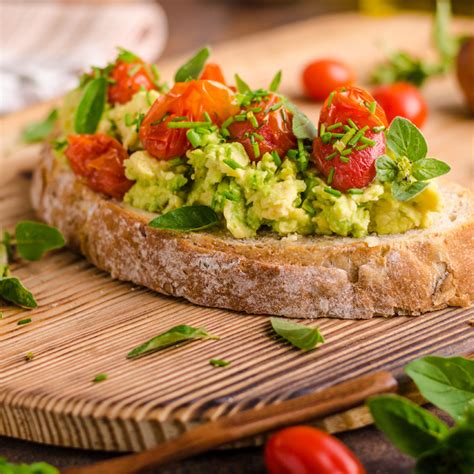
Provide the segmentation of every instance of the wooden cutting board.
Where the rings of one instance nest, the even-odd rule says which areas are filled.
[[[197,423],[229,413],[277,402],[379,369],[389,369],[399,378],[406,362],[425,354],[457,354],[469,352],[474,346],[474,328],[467,323],[474,318],[473,308],[452,308],[418,317],[375,318],[367,321],[324,319],[304,323],[321,328],[327,342],[315,351],[305,354],[271,337],[268,318],[195,306],[183,300],[162,296],[131,284],[116,281],[89,264],[80,256],[65,250],[50,255],[41,262],[14,265],[14,271],[37,296],[40,307],[28,312],[4,307],[0,324],[0,434],[65,446],[123,451],[139,450],[175,436]],[[254,86],[266,85],[280,66],[284,74],[283,91],[295,98],[314,119],[319,107],[298,100],[300,69],[312,57],[335,56],[354,64],[361,78],[382,54],[376,43],[384,42],[392,48],[403,47],[428,55],[430,19],[424,15],[377,19],[348,14],[314,19],[227,44],[215,49],[215,59],[223,65],[229,78],[236,70]],[[430,143],[432,155],[449,161],[453,167],[452,178],[468,185],[472,183],[473,149],[473,125],[463,114],[462,101],[453,76],[430,82],[424,91],[431,109],[425,131]],[[178,324],[201,326],[222,338],[218,341],[201,341],[165,350],[137,360],[126,360],[128,350],[149,338]],[[29,180],[23,175],[0,187],[0,227],[11,227],[20,219],[34,217],[28,198]],[[7,140],[25,121],[44,114],[44,106],[3,119],[1,125]],[[347,429],[367,422],[366,418],[341,417],[329,430]],[[182,57],[162,65],[163,75],[169,78]],[[231,360],[231,366],[215,369],[208,363],[211,358]],[[108,380],[95,384],[91,381],[97,373],[108,373]],[[457,23],[461,30],[472,29],[473,22]],[[16,322],[29,316],[33,321],[20,327]],[[32,351],[36,357],[31,361],[25,361],[25,353]],[[0,156],[0,174],[7,170]]]

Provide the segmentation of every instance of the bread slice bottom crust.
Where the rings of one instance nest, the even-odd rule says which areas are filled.
[[[33,205],[39,217],[62,231],[70,247],[82,253],[89,261],[115,278],[145,286],[163,294],[183,297],[196,304],[258,314],[268,314],[299,318],[334,317],[348,319],[366,319],[375,316],[414,315],[448,306],[467,306],[474,301],[474,194],[455,184],[442,185],[441,190],[445,207],[430,229],[410,231],[404,234],[361,238],[319,237],[277,238],[270,233],[254,239],[235,240],[225,230],[182,233],[152,229],[146,225],[152,215],[126,206],[92,191],[54,158],[49,148],[44,148],[41,164],[35,170],[31,194]]]

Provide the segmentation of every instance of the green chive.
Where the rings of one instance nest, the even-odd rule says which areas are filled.
[[[345,132],[349,132],[351,129],[352,128],[347,125],[344,125],[343,128]]]
[[[308,200],[305,200],[302,205],[301,207],[309,214],[312,216],[313,216],[317,213],[316,212],[314,208]]]
[[[213,359],[212,358],[209,362],[212,366],[217,367],[225,367],[231,364],[230,363],[230,362],[225,360]]]
[[[358,130],[358,126],[355,123],[350,117],[347,121],[351,127],[356,129],[357,130]]]
[[[369,106],[369,110],[371,114],[374,114],[376,110],[376,105],[377,105],[375,101],[371,102]]]
[[[350,162],[350,158],[346,156],[340,156],[340,161],[347,164],[348,163]]]
[[[364,144],[366,144],[372,147],[372,146],[376,145],[376,143],[375,141],[370,139],[366,137],[361,137],[360,142]]]
[[[355,148],[357,151],[361,151],[365,149],[370,145],[367,144],[366,144],[359,146],[355,147]]]
[[[331,105],[333,98],[335,94],[335,91],[334,91],[330,93],[328,99],[327,103],[327,107],[329,107]]]
[[[225,138],[230,137],[230,132],[225,128],[221,128],[220,132],[222,136],[227,137]]]
[[[258,158],[260,155],[260,149],[258,143],[254,142],[252,145],[255,158]]]
[[[32,322],[32,319],[30,318],[26,318],[28,319],[24,319],[17,322],[17,325],[24,325]]]
[[[258,128],[259,125],[257,120],[252,111],[247,113],[247,118],[251,124],[254,128]]]
[[[281,108],[283,104],[283,102],[281,101],[274,104],[267,109],[270,111],[275,111]]]
[[[244,167],[238,163],[238,162],[231,158],[226,158],[228,159],[224,159],[223,162],[224,163],[231,168],[235,170],[236,169],[243,169]]]
[[[337,151],[332,153],[326,157],[325,158],[326,161],[329,161],[336,157],[338,154],[338,152]]]
[[[129,77],[132,77],[141,69],[142,65],[136,65],[129,69],[128,74]]]
[[[271,152],[271,155],[277,167],[279,167],[280,166],[282,162],[280,157],[278,153],[275,150]]]
[[[333,145],[333,149],[337,150],[340,154],[345,148],[345,144],[342,141],[338,140]]]
[[[159,73],[158,68],[156,64],[152,64],[151,66],[151,70],[154,78],[156,80],[158,80],[160,76]]]
[[[363,194],[364,191],[362,189],[352,188],[346,191],[348,194],[359,195]]]
[[[304,143],[302,139],[297,139],[298,152],[301,154],[303,154],[305,150],[304,149]]]
[[[208,112],[204,112],[203,117],[204,115],[204,119],[207,121],[205,122],[212,123],[211,117],[210,116]]]
[[[92,381],[94,383],[96,383],[107,380],[108,376],[107,374],[103,373],[96,375]]]
[[[344,150],[340,153],[342,156],[346,156],[352,153],[352,150],[350,148],[348,148]]]
[[[179,128],[195,128],[203,126],[209,125],[209,122],[201,122],[175,121],[171,121],[167,123],[168,128],[178,129]]]
[[[285,108],[281,108],[280,111],[280,113],[284,122],[286,123],[288,119],[287,113]]]
[[[335,172],[335,168],[333,167],[331,167],[327,178],[327,182],[328,184],[332,184]]]
[[[188,130],[186,134],[187,138],[193,147],[193,148],[197,148],[199,146],[201,139],[201,138],[197,132],[195,130],[191,129],[189,130]]]
[[[341,138],[346,134],[342,133],[332,133],[331,136],[332,134],[332,138]]]
[[[251,108],[250,111],[254,113],[258,113],[262,111],[262,107],[253,107],[255,108]]]
[[[383,126],[376,126],[372,128],[372,131],[376,133],[379,133],[385,130],[386,127],[382,125]]]
[[[231,116],[223,122],[222,127],[222,128],[226,128],[225,129],[233,123],[234,123],[234,117]]]
[[[253,132],[253,136],[259,141],[263,141],[265,139],[263,135],[262,137],[262,135],[255,132],[254,134]]]
[[[361,138],[369,127],[368,126],[364,126],[363,128],[359,130],[349,142],[348,144],[351,146],[352,146],[356,145]]]
[[[326,130],[325,124],[323,124],[325,123],[321,124],[319,134],[320,138],[323,134],[324,136],[324,134]]]
[[[342,126],[342,122],[338,122],[334,124],[327,127],[327,130],[330,131],[331,131],[338,128]]]
[[[341,139],[341,142],[345,144],[343,145],[347,145],[347,144],[352,137],[353,137],[356,132],[356,130],[352,128],[350,128]]]
[[[247,118],[245,114],[238,114],[234,116],[234,120],[237,121],[245,121]]]
[[[126,113],[124,117],[124,122],[127,127],[131,126],[133,122],[132,121],[131,115],[128,113]]]
[[[327,187],[323,189],[325,192],[334,196],[339,197],[343,194],[339,191],[329,187]]]
[[[329,143],[332,137],[332,134],[329,132],[325,132],[321,137],[322,142],[326,144]]]
[[[298,151],[294,149],[291,149],[287,151],[287,156],[290,158],[296,158],[298,155]]]

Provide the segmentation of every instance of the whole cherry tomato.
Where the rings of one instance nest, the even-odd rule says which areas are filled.
[[[238,113],[239,109],[233,91],[221,83],[207,80],[192,80],[194,81],[176,83],[170,91],[156,100],[145,117],[140,127],[139,136],[144,148],[153,156],[159,159],[170,159],[184,155],[191,146],[186,136],[187,128],[169,128],[168,123],[178,118],[188,121],[201,121],[205,118],[204,113],[208,113],[214,123],[219,125],[229,116]]]
[[[65,153],[74,172],[78,175],[84,178],[88,186],[94,190],[115,198],[121,199],[133,184],[133,181],[128,180],[125,176],[123,161],[128,158],[127,152],[117,140],[105,134],[97,134],[91,135],[84,134],[80,135],[68,135],[68,144]]]
[[[270,438],[265,447],[265,463],[269,474],[365,474],[365,469],[355,455],[338,439],[320,430],[306,426],[294,426],[279,431]]]
[[[274,151],[278,153],[280,157],[284,157],[289,149],[296,147],[296,139],[292,131],[292,115],[284,106],[278,107],[281,102],[281,98],[274,94],[270,94],[263,100],[254,102],[241,112],[244,116],[249,112],[253,114],[253,120],[235,121],[229,125],[228,129],[230,134],[229,140],[240,142],[244,147],[251,160],[256,161],[260,160],[264,153]]]
[[[420,92],[415,86],[409,83],[400,82],[381,86],[373,90],[373,95],[376,100],[384,110],[390,123],[395,117],[400,116],[406,118],[419,127],[423,125],[426,119],[427,113],[427,104]]]
[[[304,89],[307,96],[315,100],[320,101],[324,100],[332,90],[342,86],[347,86],[353,84],[356,79],[354,71],[346,64],[337,60],[325,59],[321,59],[313,62],[307,65],[303,72],[302,79]]]
[[[133,96],[136,93],[143,88],[147,90],[157,89],[146,67],[145,63],[137,59],[136,61],[131,62],[117,61],[108,77],[114,82],[110,84],[108,90],[108,99],[109,103],[114,104],[118,103],[122,104],[128,102]]]
[[[226,84],[224,76],[221,68],[218,64],[214,63],[207,63],[200,77],[201,80],[211,80],[222,83],[222,84]]]

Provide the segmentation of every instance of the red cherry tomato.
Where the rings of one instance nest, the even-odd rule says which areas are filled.
[[[84,134],[82,135],[72,135],[68,136],[68,144],[65,153],[74,172],[78,175],[83,177],[89,187],[95,191],[108,195],[120,200],[133,184],[133,181],[128,180],[125,176],[123,161],[128,158],[127,152],[117,140],[105,134],[88,135]]]
[[[207,80],[192,80],[194,81],[176,83],[170,91],[156,100],[142,122],[139,133],[140,139],[145,149],[153,156],[159,159],[170,159],[176,157],[183,156],[191,146],[186,136],[187,128],[169,128],[167,124],[177,117],[186,117],[186,121],[199,121],[204,120],[204,113],[208,112],[213,122],[219,125],[229,116],[238,113],[239,109],[236,103],[234,92],[221,83]]]
[[[365,474],[365,469],[355,455],[340,441],[336,438],[315,428],[304,426],[295,426],[281,430],[271,437],[265,446],[265,463],[269,474]]]
[[[400,82],[378,87],[373,92],[374,97],[384,110],[390,123],[395,117],[400,116],[406,118],[419,127],[423,126],[427,115],[427,104],[420,92],[415,86],[409,83]]]
[[[331,128],[330,134],[339,134],[338,138],[333,136],[328,142],[323,139],[324,135],[316,138],[313,143],[313,159],[316,166],[319,171],[333,188],[340,191],[346,191],[352,188],[363,188],[370,184],[376,175],[375,162],[378,157],[385,153],[386,147],[384,132],[373,127],[387,127],[387,122],[385,113],[369,93],[359,88],[351,86],[351,87],[336,89],[326,100],[320,115],[319,130]],[[354,123],[360,129],[366,127],[363,136],[354,145],[348,140],[343,156],[337,147],[337,142],[346,131],[345,126],[353,127]],[[356,138],[356,132],[353,137]]]
[[[200,78],[202,80],[211,80],[222,83],[222,84],[226,84],[224,76],[221,68],[218,64],[214,63],[207,63]]]
[[[253,112],[257,126],[255,127],[250,120],[240,121],[234,121],[228,128],[230,135],[229,140],[241,142],[244,147],[251,160],[256,161],[260,160],[264,153],[268,152],[275,151],[283,158],[289,149],[296,147],[296,139],[292,131],[292,114],[285,109],[285,113],[282,113],[282,108],[272,111],[268,109],[282,100],[275,94],[269,94],[268,99],[253,103],[247,110],[262,110]],[[252,141],[257,145],[255,148]],[[258,157],[254,152],[257,150]]]
[[[347,86],[353,84],[356,79],[354,71],[346,64],[336,60],[324,59],[315,61],[306,66],[303,72],[302,79],[304,89],[307,96],[315,100],[320,101],[324,100],[332,90],[342,86]]]
[[[146,90],[157,89],[152,79],[143,62],[137,61],[131,62],[117,61],[109,77],[115,82],[110,84],[108,90],[108,101],[112,104],[118,103],[122,104],[128,102],[133,96],[136,93],[144,87]]]

